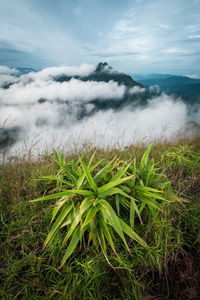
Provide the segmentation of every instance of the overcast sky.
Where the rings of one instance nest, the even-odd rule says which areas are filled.
[[[0,65],[28,67],[39,68],[56,65],[78,65],[82,63],[90,63],[95,64],[101,61],[106,61],[117,70],[129,73],[151,73],[200,74],[200,0],[70,0],[0,0]]]

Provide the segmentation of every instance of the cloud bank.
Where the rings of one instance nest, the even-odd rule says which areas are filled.
[[[10,134],[15,142],[10,150],[15,151],[25,145],[30,146],[36,143],[35,149],[42,151],[46,149],[50,150],[53,146],[64,146],[66,151],[70,151],[75,147],[80,147],[84,144],[92,144],[99,147],[115,147],[119,146],[124,147],[139,142],[149,142],[158,139],[170,139],[186,128],[188,122],[193,120],[198,122],[200,109],[196,109],[195,114],[189,114],[186,104],[180,99],[175,99],[165,94],[155,95],[153,99],[147,99],[147,105],[143,106],[136,106],[135,103],[128,103],[122,107],[116,105],[115,109],[107,104],[111,102],[117,103],[122,100],[125,95],[133,94],[139,97],[148,89],[138,86],[128,89],[126,85],[111,80],[107,82],[90,80],[85,81],[81,79],[94,71],[94,66],[86,65],[82,65],[79,67],[58,67],[45,69],[39,72],[32,72],[17,77],[13,75],[8,75],[7,69],[0,76],[0,83],[6,80],[12,84],[5,88],[1,85],[0,92],[0,126],[6,121],[5,128],[0,130],[0,146],[8,140]],[[55,81],[55,77],[59,75],[69,76],[69,81],[59,82]],[[79,79],[74,77],[79,75]],[[3,138],[1,135],[3,131]]]
[[[16,74],[20,72],[18,70],[14,68],[10,68],[6,66],[0,65],[0,74],[9,75]]]

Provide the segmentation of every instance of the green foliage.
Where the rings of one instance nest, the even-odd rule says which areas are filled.
[[[51,223],[54,222],[52,227],[44,243],[44,248],[53,241],[60,230],[64,231],[63,246],[67,246],[66,251],[61,263],[61,267],[74,251],[78,244],[85,246],[90,244],[91,240],[97,249],[101,249],[108,261],[107,243],[118,257],[115,247],[116,234],[120,237],[127,250],[130,252],[125,235],[137,242],[144,247],[147,247],[146,242],[134,231],[135,215],[137,215],[142,223],[141,214],[146,206],[151,210],[162,210],[159,201],[167,201],[160,194],[163,192],[149,186],[155,176],[154,160],[147,162],[151,147],[150,145],[142,157],[139,169],[136,169],[136,159],[133,164],[131,163],[122,162],[116,158],[102,167],[97,173],[95,171],[102,161],[92,164],[96,152],[94,152],[87,165],[83,161],[84,156],[75,161],[65,162],[64,154],[58,154],[54,148],[55,159],[60,168],[56,176],[47,176],[44,180],[56,181],[59,192],[30,201],[33,202],[43,201],[51,199],[58,199],[53,209]],[[129,212],[130,220],[130,225],[120,218],[120,206],[122,206]]]
[[[193,168],[200,163],[200,155],[190,149],[192,148],[187,145],[180,145],[182,146],[174,147],[166,152],[162,155],[162,159],[163,161],[166,156],[168,163],[168,167],[172,166],[177,167],[178,167],[182,166],[190,169]],[[194,164],[194,161],[196,161],[196,164]]]

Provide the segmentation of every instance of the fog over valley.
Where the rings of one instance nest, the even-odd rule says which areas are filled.
[[[50,150],[54,146],[61,146],[70,151],[74,147],[80,147],[84,144],[92,144],[99,147],[128,146],[135,143],[154,141],[158,139],[171,139],[182,132],[199,132],[200,108],[199,110],[200,101],[191,102],[180,95],[168,94],[137,82],[130,76],[112,69],[107,63],[101,63],[97,65],[83,64],[79,66],[63,66],[46,68],[40,71],[31,71],[24,69],[15,69],[0,65],[0,151],[8,150],[15,151],[24,147],[32,147],[37,151]]]

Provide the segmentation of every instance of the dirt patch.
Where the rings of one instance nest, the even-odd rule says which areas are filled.
[[[144,297],[145,300],[151,300],[149,299],[160,300],[200,300],[200,261],[194,253],[184,253],[186,254],[179,253],[176,257],[173,263],[169,264],[168,269],[166,273],[161,275],[155,271],[151,272],[151,282],[149,286],[146,290],[146,298]],[[150,279],[150,272],[148,275],[148,279]]]

